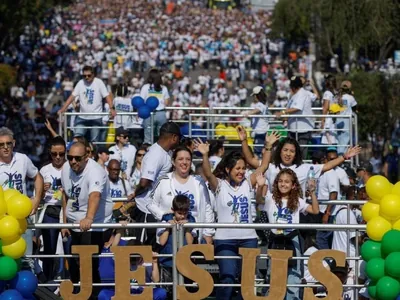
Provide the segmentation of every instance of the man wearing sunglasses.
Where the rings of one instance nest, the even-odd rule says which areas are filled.
[[[66,111],[75,98],[78,98],[80,106],[80,113],[103,113],[103,98],[105,98],[110,108],[110,113],[113,118],[116,114],[113,104],[113,100],[111,95],[108,91],[103,81],[95,76],[93,67],[89,66],[84,66],[83,71],[83,78],[78,82],[73,91],[63,106],[58,112],[60,114]],[[90,138],[91,141],[98,141],[100,134],[100,127],[103,126],[101,115],[91,114],[89,115],[80,115],[76,117],[75,124],[75,135],[85,136],[87,128],[79,128],[82,127],[91,127],[90,132],[91,137]]]
[[[93,223],[99,223],[103,224],[112,222],[112,212],[113,204],[109,192],[110,186],[108,176],[103,167],[93,160],[89,158],[84,143],[76,142],[70,148],[67,155],[68,163],[64,164],[61,175],[63,191],[63,223],[79,223],[79,229],[67,230],[69,229],[62,229],[62,237],[71,236],[71,245],[98,245],[100,251],[105,243],[111,237],[112,229],[96,228],[91,228]],[[80,278],[79,263],[79,259],[72,259],[69,264],[72,283],[78,283]],[[98,270],[98,259],[93,259],[93,282],[100,282]]]
[[[38,170],[33,164],[31,160],[24,154],[13,152],[15,146],[15,142],[12,131],[6,127],[2,127],[0,130],[0,183],[4,190],[11,189],[16,189],[26,195],[27,192],[26,187],[26,177],[33,179],[34,183],[35,196],[32,201],[32,209],[31,216],[35,214],[42,198],[43,188],[43,179]],[[31,255],[33,246],[32,242],[33,234],[33,230],[29,229],[22,236],[26,242],[27,246],[26,255]],[[32,259],[23,257],[22,260],[22,268],[25,269],[29,268],[34,272],[34,264]],[[28,223],[32,223],[30,217],[27,219]]]
[[[128,180],[132,171],[133,166],[137,150],[135,146],[131,145],[129,142],[129,132],[122,127],[116,128],[116,144],[108,149],[114,154],[110,155],[110,159],[114,159],[120,161],[121,173],[121,178]]]
[[[62,206],[61,177],[61,171],[66,159],[66,147],[64,139],[60,136],[56,136],[49,141],[49,155],[52,162],[40,168],[40,173],[44,179],[44,201],[45,205],[38,222],[47,223],[60,223],[60,214]],[[47,255],[52,255],[56,254],[59,231],[59,229],[42,229],[44,252]],[[49,258],[47,259],[43,259],[43,272],[49,282],[55,278],[54,270],[54,258]]]

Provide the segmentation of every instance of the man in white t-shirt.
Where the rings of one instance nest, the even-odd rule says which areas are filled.
[[[338,177],[340,184],[340,193],[338,196],[338,200],[342,200],[343,195],[345,199],[347,191],[350,185],[350,182],[349,177],[345,170],[339,166],[338,166],[333,169],[336,173]],[[328,147],[326,156],[328,161],[334,160],[339,157],[338,156],[337,148],[333,147]]]
[[[80,80],[75,87],[72,93],[62,107],[58,112],[60,114],[66,111],[70,104],[77,98],[78,98],[80,110],[81,113],[95,113],[88,115],[80,115],[76,117],[75,124],[75,136],[85,136],[88,129],[78,127],[91,127],[90,132],[90,141],[98,141],[100,133],[100,127],[103,126],[101,115],[96,115],[96,113],[103,113],[103,98],[105,98],[110,108],[110,113],[113,118],[116,114],[113,104],[113,100],[111,95],[108,91],[103,81],[95,76],[93,67],[89,66],[85,66],[83,69],[83,77],[85,78]]]
[[[15,145],[14,133],[9,129],[3,126],[0,130],[0,183],[3,189],[4,190],[11,189],[15,189],[26,195],[26,177],[33,179],[34,183],[35,195],[32,201],[32,209],[31,216],[35,214],[41,201],[43,190],[43,178],[38,171],[38,170],[33,164],[31,160],[24,154],[13,152]],[[28,229],[22,236],[26,242],[27,246],[25,253],[25,255],[32,255],[33,245],[32,243],[33,233],[32,229]],[[34,264],[32,259],[23,257],[22,260],[22,269],[31,269],[34,273]],[[31,219],[29,218],[26,220],[31,224]]]
[[[330,170],[325,172],[318,178],[317,183],[317,197],[319,201],[324,200],[338,200],[339,190],[340,188],[338,176],[334,170]],[[322,231],[317,231],[316,240],[319,249],[331,249],[332,231]],[[320,204],[319,206],[320,210],[319,219],[323,224],[327,224],[331,215],[333,211],[333,205],[328,205]],[[321,151],[317,151],[313,153],[312,160],[314,164],[323,164],[327,162],[325,153]]]
[[[70,148],[67,156],[68,162],[64,164],[61,175],[61,179],[63,190],[63,223],[79,223],[79,228],[71,230],[66,229],[62,229],[62,236],[71,236],[72,241],[70,245],[97,245],[99,248],[99,254],[105,243],[109,239],[113,230],[101,228],[91,228],[93,223],[99,223],[106,224],[112,222],[112,212],[113,204],[109,192],[109,183],[108,176],[103,167],[88,157],[84,143],[76,142]],[[79,260],[74,259],[70,261],[69,268],[72,282],[76,283],[80,281]],[[93,273],[93,282],[100,282],[100,277],[98,272],[99,260],[94,258],[92,267]]]
[[[155,182],[164,175],[169,172],[172,166],[170,151],[174,149],[179,143],[181,135],[179,125],[173,122],[168,122],[163,125],[160,130],[160,136],[157,142],[150,147],[144,157],[142,162],[141,173],[141,179],[134,193],[136,205],[135,209],[133,210],[132,217],[136,222],[158,222],[149,211],[147,207],[151,201],[150,195],[155,186]],[[136,238],[148,245],[155,245],[156,231],[155,229],[145,229],[136,232]]]
[[[109,180],[110,182],[110,196],[113,198],[118,198],[128,197],[128,199],[130,199],[128,196],[132,194],[132,189],[128,181],[124,179],[119,176],[121,171],[121,165],[119,161],[115,159],[111,159],[109,162],[107,167]],[[114,208],[119,208],[122,204],[121,202],[117,202],[113,204]]]
[[[293,76],[290,81],[290,86],[292,95],[289,101],[286,109],[280,112],[276,113],[277,118],[283,115],[292,115],[288,119],[288,129],[289,137],[296,139],[303,148],[303,158],[307,158],[307,148],[306,146],[311,139],[311,133],[314,128],[314,118],[308,117],[302,117],[302,115],[313,115],[311,99],[308,92],[303,88],[303,84],[300,77],[296,76]]]
[[[129,143],[129,134],[128,130],[124,129],[123,127],[119,127],[116,131],[116,144],[108,149],[114,153],[110,155],[110,159],[115,159],[119,161],[121,165],[121,175],[123,179],[128,179],[131,175],[136,153],[137,151],[136,147]]]

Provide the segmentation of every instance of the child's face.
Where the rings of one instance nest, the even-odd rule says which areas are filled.
[[[293,180],[292,176],[288,174],[282,174],[279,179],[278,182],[278,188],[280,193],[285,195],[289,193],[293,188],[294,187]]]
[[[187,219],[188,211],[174,211],[174,216],[176,221],[182,221]]]

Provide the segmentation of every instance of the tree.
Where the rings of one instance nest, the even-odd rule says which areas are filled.
[[[3,95],[9,92],[11,86],[15,84],[17,74],[15,69],[9,65],[4,64],[0,64],[0,95]]]

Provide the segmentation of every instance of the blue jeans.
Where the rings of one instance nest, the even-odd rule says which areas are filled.
[[[165,289],[161,288],[154,288],[153,291],[153,300],[166,300],[167,298],[167,293]],[[102,289],[99,294],[98,296],[98,300],[111,300],[111,299],[115,294],[115,290],[111,289]],[[131,294],[139,294],[143,293],[141,291],[136,292],[135,290],[131,290]]]
[[[304,265],[302,260],[296,260],[294,266],[288,268],[288,275],[287,284],[301,284],[301,280],[303,276],[304,270]],[[288,287],[286,295],[284,300],[298,300],[302,299],[302,291],[297,287]],[[295,255],[298,257],[302,256],[299,234],[298,236],[293,237],[292,241],[295,249]],[[271,271],[271,264],[269,264],[267,279],[268,283]]]
[[[251,239],[243,239],[221,240],[214,240],[215,248],[215,256],[237,256],[239,253],[239,248],[257,248],[257,241],[256,237]],[[241,276],[242,259],[218,259],[217,262],[219,266],[220,282],[222,284],[234,284],[237,278]],[[230,300],[232,296],[233,291],[233,287],[221,287],[216,289],[216,299],[221,300]],[[256,274],[248,274],[248,276],[253,276]]]
[[[42,229],[43,242],[44,250],[44,254],[48,255],[52,255],[56,254],[58,239],[60,229]],[[53,280],[55,276],[54,271],[54,258],[47,258],[43,260],[43,272],[47,279],[49,281]],[[59,218],[55,218],[50,216],[45,213],[43,219],[42,223],[47,223],[45,224],[54,223],[60,223]]]
[[[156,136],[160,135],[159,134],[160,129],[163,124],[167,122],[166,114],[164,110],[160,110],[162,111],[155,111],[154,114],[154,122],[153,127],[152,129],[151,122],[151,117],[148,118],[143,121],[144,133],[144,143],[146,143],[153,144],[154,142],[151,137],[152,135],[152,130],[154,130],[155,137]]]
[[[21,269],[24,270],[28,270],[32,271],[35,275],[35,267],[34,260],[31,258],[27,258],[25,255],[32,255],[33,253],[33,230],[31,229],[27,229],[23,235],[22,233],[22,238],[25,240],[27,247],[24,255],[21,259]],[[28,217],[27,220],[28,225],[33,223],[31,217]]]
[[[87,128],[75,128],[74,131],[74,135],[77,136],[86,136],[87,132],[90,131],[90,139],[86,140],[94,142],[99,141],[101,128],[98,128],[104,126],[102,120],[102,118],[90,120],[80,118],[82,117],[77,116],[75,120],[75,127],[79,127],[83,126],[88,127],[93,127],[89,129]]]

